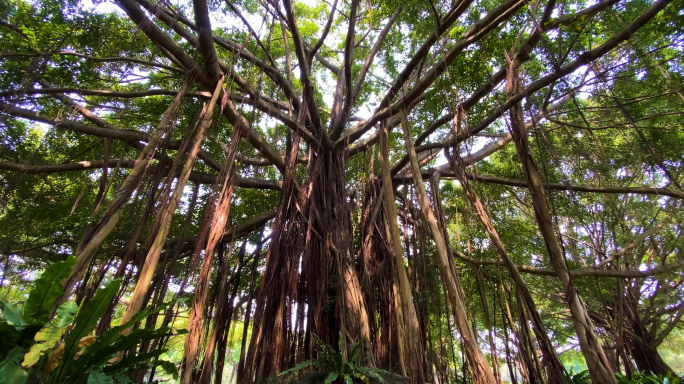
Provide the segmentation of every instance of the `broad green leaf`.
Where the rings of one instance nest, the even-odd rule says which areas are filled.
[[[329,384],[334,382],[338,377],[338,373],[336,371],[332,371],[327,377],[324,382],[324,384]]]
[[[17,327],[22,327],[26,324],[23,319],[22,315],[22,311],[16,303],[4,302],[3,316],[9,323]]]
[[[57,315],[47,326],[42,328],[34,337],[36,343],[32,345],[29,351],[24,357],[22,366],[29,367],[37,363],[41,356],[54,347],[56,343],[60,340],[66,331],[67,327],[72,323],[74,314],[78,308],[75,302],[69,301],[61,305],[57,311]]]
[[[21,368],[20,362],[23,355],[23,350],[19,347],[15,347],[0,364],[0,384],[22,384],[26,383],[29,374]]]
[[[41,323],[46,321],[53,308],[55,299],[63,293],[63,289],[61,283],[62,280],[69,276],[72,267],[76,261],[76,257],[72,256],[63,261],[55,263],[48,267],[34,283],[34,285],[24,306],[23,317],[26,322],[33,323]]]
[[[113,379],[102,372],[93,372],[88,376],[87,383],[88,384],[113,384]]]
[[[66,335],[64,353],[62,363],[58,369],[57,380],[62,379],[65,372],[69,366],[74,364],[73,357],[77,350],[80,339],[90,334],[97,322],[102,316],[107,308],[111,300],[117,293],[119,289],[121,281],[117,279],[112,281],[103,288],[98,290],[90,300],[81,306],[76,317],[74,328]]]
[[[125,336],[119,336],[113,344],[105,345],[91,353],[89,349],[85,349],[84,352],[79,359],[74,361],[67,369],[67,373],[76,372],[91,367],[103,366],[120,351],[126,351],[142,342],[156,339],[173,335],[172,330],[166,326],[158,329],[138,329]]]
[[[168,375],[172,376],[174,380],[178,380],[179,373],[175,364],[169,361],[165,360],[158,360],[154,362],[154,365],[161,367]]]
[[[152,314],[157,313],[162,311],[174,303],[173,301],[163,304],[157,308],[151,307],[151,306],[133,316],[129,321],[121,325],[113,327],[101,334],[93,345],[86,348],[84,352],[85,355],[91,355],[95,354],[100,350],[119,340],[121,337],[120,333],[124,330],[132,326],[138,322]]]
[[[311,365],[314,361],[315,360],[309,360],[302,362],[287,370],[280,373],[279,376],[282,376],[287,375],[291,373],[296,372]]]
[[[22,369],[20,365],[16,363],[12,362],[5,365],[0,371],[0,384],[25,384],[28,378],[28,373]]]

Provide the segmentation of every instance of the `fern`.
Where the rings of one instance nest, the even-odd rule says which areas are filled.
[[[126,375],[136,370],[149,369],[158,366],[176,379],[179,374],[174,364],[158,358],[166,351],[161,349],[145,354],[130,354],[114,364],[109,362],[112,357],[128,351],[138,343],[185,333],[168,327],[138,329],[123,337],[119,333],[152,314],[163,310],[173,303],[167,303],[157,308],[149,308],[140,312],[126,323],[110,329],[98,337],[90,335],[121,285],[119,280],[110,281],[103,289],[98,289],[92,299],[85,303],[79,309],[73,301],[66,302],[58,308],[55,318],[49,322],[47,320],[57,298],[62,295],[61,280],[68,276],[75,259],[71,258],[48,267],[36,281],[24,306],[9,302],[0,302],[2,313],[0,320],[0,372],[0,384],[25,384],[29,378],[52,384],[80,383],[97,384],[111,384],[114,378],[121,383],[127,382]],[[41,358],[51,352],[46,360]]]
[[[323,383],[327,384],[340,383],[351,384],[356,381],[368,384],[373,380],[379,383],[385,383],[379,373],[385,371],[369,367],[358,367],[358,354],[366,339],[363,338],[353,346],[348,355],[348,359],[344,359],[344,342],[341,333],[337,351],[317,338],[314,339],[317,344],[320,358],[315,360],[308,360],[298,364],[291,368],[279,374],[280,377],[298,372],[308,367],[312,366],[324,372],[329,372]]]

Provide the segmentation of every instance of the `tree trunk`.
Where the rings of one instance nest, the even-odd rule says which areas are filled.
[[[524,127],[524,118],[522,106],[519,102],[510,110],[511,130],[516,148],[529,187],[537,223],[545,242],[551,263],[563,286],[566,301],[570,309],[572,319],[591,378],[594,382],[607,384],[616,383],[616,379],[602,348],[586,309],[585,305],[572,283],[564,256],[554,230],[552,219],[537,167],[535,163]],[[509,99],[522,91],[519,82],[518,69],[513,66],[509,70],[507,76],[507,91]]]
[[[411,384],[422,384],[426,382],[423,343],[421,339],[421,330],[408,278],[403,264],[403,252],[400,235],[391,178],[388,149],[388,138],[387,125],[383,124],[379,147],[381,161],[383,182],[382,187],[386,211],[391,232],[391,240],[393,245],[396,273],[399,285],[398,299],[401,303],[401,317],[397,316],[397,326],[406,332],[405,348],[400,348],[400,353],[404,354],[403,361],[408,364],[406,372]],[[400,343],[405,343],[400,338]],[[399,323],[403,320],[403,324]]]
[[[638,311],[638,304],[628,290],[623,302],[628,329],[632,332],[622,332],[623,340],[625,346],[629,354],[632,358],[638,370],[650,372],[656,375],[660,375],[675,374],[672,369],[662,358],[656,346],[654,348],[655,341],[641,317]]]
[[[242,377],[245,367],[245,358],[247,337],[247,333],[251,315],[255,281],[256,281],[257,269],[258,264],[261,254],[261,250],[263,238],[263,228],[262,228],[259,235],[259,239],[260,241],[257,247],[251,269],[251,277],[247,302],[247,305],[245,313],[245,319],[243,325],[243,331],[240,356],[237,366],[237,373],[238,379]],[[221,384],[221,380],[217,377],[215,384]]]
[[[445,283],[445,290],[448,295],[456,324],[461,336],[469,365],[472,372],[474,384],[495,384],[496,380],[490,365],[480,348],[476,340],[475,334],[469,324],[464,303],[458,288],[458,274],[452,272],[447,253],[446,245],[437,223],[434,213],[431,208],[422,179],[418,162],[408,125],[406,111],[402,110],[402,126],[406,148],[410,159],[411,170],[418,201],[422,212],[425,217],[435,242],[438,265]]]
[[[474,191],[469,181],[466,177],[464,163],[456,149],[453,156],[445,149],[445,154],[467,197],[484,226],[492,244],[501,258],[515,284],[518,295],[531,315],[533,328],[541,349],[548,382],[552,384],[564,384],[564,368],[550,340],[531,294],[515,265],[509,256],[489,216],[482,203]]]
[[[213,262],[214,251],[224,233],[230,210],[234,186],[235,167],[234,162],[240,135],[240,127],[234,127],[230,148],[224,161],[222,173],[225,181],[222,186],[217,199],[210,199],[211,202],[216,201],[216,205],[210,204],[205,214],[211,216],[211,223],[207,246],[205,250],[200,273],[193,297],[193,306],[188,321],[189,332],[186,337],[184,348],[184,354],[181,380],[181,384],[190,384],[192,380],[192,373],[198,357],[199,340],[207,296],[209,291],[209,284]],[[202,369],[204,383],[210,383],[211,375]],[[213,361],[213,349],[210,357]],[[217,303],[222,307],[225,303]]]
[[[153,244],[147,255],[146,259],[135,287],[128,307],[123,317],[122,322],[124,323],[131,319],[140,310],[159,260],[160,255],[170,228],[172,218],[183,193],[186,184],[203,140],[205,132],[212,120],[213,110],[221,90],[222,89],[223,79],[219,79],[209,104],[205,106],[195,139],[172,196],[163,214],[160,227]],[[130,328],[124,331],[124,333],[130,333]]]

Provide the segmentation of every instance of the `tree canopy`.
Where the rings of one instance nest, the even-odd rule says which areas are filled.
[[[684,2],[680,0],[521,1],[197,0],[179,2],[144,0],[0,0],[0,300],[1,372],[27,382],[107,382],[254,383],[309,379],[329,382],[502,383],[634,382],[644,375],[673,379],[683,374],[684,279],[683,190],[684,132]]]

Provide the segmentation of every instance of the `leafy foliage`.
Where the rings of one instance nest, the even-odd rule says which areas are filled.
[[[323,372],[328,372],[323,384],[342,383],[348,384],[357,383],[368,383],[372,382],[381,383],[385,382],[380,373],[390,374],[383,370],[371,367],[358,366],[359,352],[365,341],[364,337],[358,341],[351,349],[345,359],[344,354],[343,336],[341,334],[338,349],[334,349],[317,339],[317,344],[320,357],[317,359],[304,361],[285,371],[279,374],[279,376],[285,376],[296,373],[306,368],[311,367],[316,370]]]
[[[577,373],[573,373],[572,368],[569,372],[565,372],[565,379],[566,383],[571,384],[591,384],[591,382],[588,370],[584,370]]]
[[[647,373],[637,372],[632,374],[629,378],[627,376],[620,373],[616,373],[616,377],[618,381],[618,384],[680,384],[682,381],[682,379],[672,374],[662,375],[654,375]]]
[[[57,297],[62,294],[61,280],[68,274],[76,259],[71,257],[47,268],[35,283],[22,310],[17,303],[3,302],[3,315],[0,321],[4,347],[10,350],[2,356],[0,364],[0,384],[24,384],[30,382],[65,383],[95,383],[104,384],[113,383],[113,377],[125,382],[127,375],[141,369],[149,369],[159,366],[174,378],[178,376],[176,366],[159,358],[166,350],[160,349],[146,354],[132,354],[119,358],[137,343],[185,333],[168,327],[137,329],[122,337],[121,332],[125,331],[147,316],[162,311],[173,303],[167,303],[157,308],[149,307],[124,324],[113,327],[99,336],[90,335],[110,301],[119,290],[120,280],[113,280],[97,291],[92,299],[79,308],[74,301],[68,301],[59,306],[52,321],[45,322]]]

